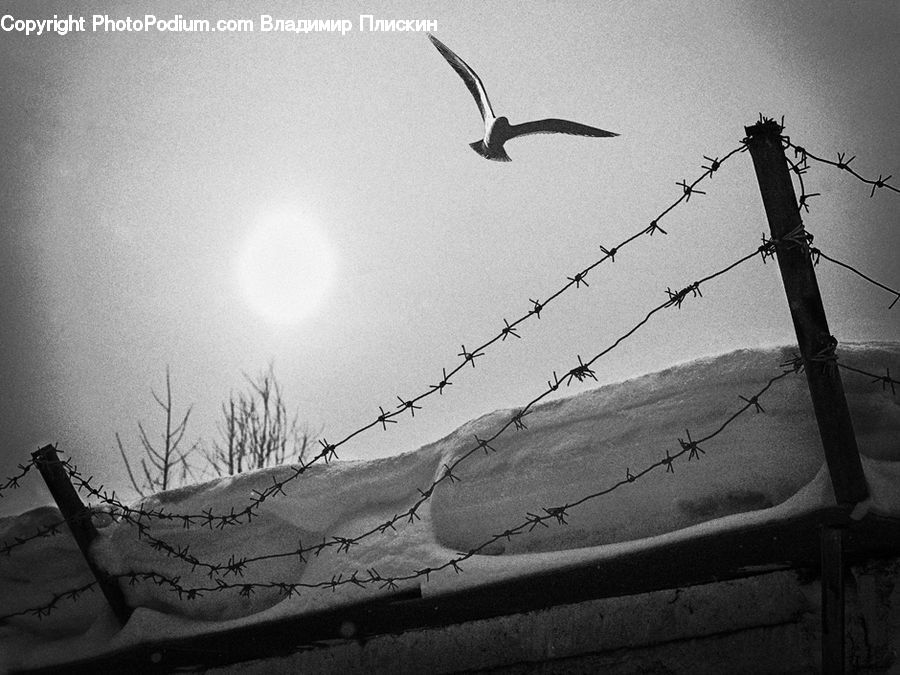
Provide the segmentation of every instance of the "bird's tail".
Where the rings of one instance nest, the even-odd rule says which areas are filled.
[[[487,159],[497,161],[508,162],[512,161],[501,146],[498,151],[490,151],[483,141],[483,139],[469,144],[474,151]]]

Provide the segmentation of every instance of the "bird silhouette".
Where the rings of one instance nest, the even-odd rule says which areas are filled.
[[[504,148],[504,144],[511,139],[521,136],[540,133],[557,133],[595,137],[615,137],[619,134],[567,120],[551,118],[511,125],[505,116],[495,116],[481,79],[467,63],[429,32],[428,36],[434,46],[463,80],[475,100],[485,124],[485,130],[483,139],[470,143],[470,147],[480,155],[490,160],[507,162],[511,161]]]

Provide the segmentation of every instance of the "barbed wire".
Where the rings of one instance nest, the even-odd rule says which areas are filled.
[[[826,349],[826,352],[815,360],[822,362],[824,367],[834,367],[871,378],[870,383],[881,383],[883,392],[890,386],[892,396],[896,396],[897,392],[895,385],[900,385],[900,380],[893,379],[890,373],[889,367],[885,367],[885,376],[842,363],[838,360],[835,350],[837,344],[836,341]],[[804,367],[802,359],[798,354],[794,354],[792,358],[783,365],[790,365],[795,372],[799,373],[803,371]]]
[[[299,462],[288,477],[282,480],[273,479],[273,484],[249,498],[247,505],[227,513],[216,514],[208,510],[199,513],[179,514],[160,509],[145,510],[132,508],[120,502],[111,502],[101,493],[88,489],[88,493],[113,505],[123,513],[132,514],[136,519],[180,520],[186,529],[192,526],[223,527],[248,522],[266,499],[285,494],[284,487],[304,474],[313,464],[337,458],[337,450],[357,436],[379,426],[386,431],[388,423],[396,423],[396,418],[406,413],[421,409],[420,402],[436,393],[440,395],[446,387],[452,385],[451,379],[469,365],[474,368],[476,359],[484,355],[485,350],[510,336],[521,337],[517,332],[519,326],[533,317],[540,319],[541,312],[566,292],[586,284],[587,274],[606,261],[614,262],[617,254],[624,248],[642,236],[651,236],[656,232],[668,234],[658,223],[679,204],[688,202],[692,194],[706,194],[695,187],[713,175],[731,157],[746,150],[746,143],[742,144],[721,157],[702,156],[708,165],[702,165],[703,173],[690,184],[683,180],[675,184],[682,188],[681,195],[646,226],[610,249],[600,246],[603,256],[566,279],[566,283],[544,300],[529,299],[532,308],[513,322],[503,319],[504,326],[495,336],[470,351],[463,344],[459,363],[449,371],[442,367],[442,378],[437,384],[433,384],[425,391],[411,398],[396,396],[400,403],[395,409],[386,411],[383,406],[379,406],[379,415],[373,420],[359,427],[337,442],[329,443],[325,438],[319,439],[320,451],[309,460]]]
[[[787,135],[782,137],[786,147],[793,149],[795,157],[801,157],[801,164],[806,166],[808,158],[827,165],[833,166],[852,175],[865,184],[872,186],[870,198],[874,196],[877,189],[884,188],[900,194],[900,189],[887,183],[893,175],[884,176],[880,173],[878,179],[869,179],[856,172],[850,165],[856,156],[846,159],[846,153],[837,152],[837,161],[829,160],[811,153],[805,147],[794,144]]]
[[[0,622],[17,617],[30,615],[42,619],[58,608],[61,601],[68,600],[75,602],[85,593],[89,591],[93,591],[98,585],[98,581],[91,581],[79,587],[54,594],[51,600],[47,603],[41,606],[34,607],[10,613],[4,615],[0,615]]]
[[[26,477],[30,471],[35,466],[33,458],[27,462],[27,463],[18,465],[19,473],[8,477],[0,484],[0,498],[4,498],[6,496],[2,492],[9,490],[19,488],[19,481]]]
[[[24,536],[14,536],[11,541],[5,539],[0,542],[0,557],[9,557],[14,549],[24,545],[34,540],[50,536],[54,536],[60,533],[60,528],[68,522],[66,519],[58,519],[53,522],[38,528],[31,534]],[[18,465],[19,473],[6,479],[0,486],[0,497],[3,497],[2,490],[17,489],[21,480],[27,476],[36,465],[34,458],[30,458],[26,463]]]
[[[808,251],[814,264],[818,264],[821,257],[852,272],[874,285],[896,296],[889,306],[891,310],[900,298],[900,292],[872,278],[853,266],[838,260],[824,253],[818,247],[812,247],[813,235],[804,230],[802,224],[800,228],[790,235],[793,242],[802,246]],[[797,207],[799,211],[809,212],[809,200],[821,194],[807,192],[803,177],[807,170],[805,155],[800,163],[796,163],[785,157],[791,172],[797,176],[800,189]],[[792,147],[788,137],[781,137],[788,147]],[[766,241],[765,234],[762,241]]]
[[[809,212],[809,200],[814,197],[821,196],[821,193],[807,193],[803,176],[808,171],[808,167],[794,162],[789,158],[785,156],[787,162],[792,173],[797,176],[800,189],[800,194],[797,200],[797,209],[801,212]]]
[[[847,166],[854,157],[844,163],[844,153],[838,153],[839,158],[837,163],[819,158],[809,153],[803,148],[792,144],[788,136],[781,136],[786,148],[791,146],[795,151],[795,157],[801,155],[801,161],[796,163],[785,157],[792,173],[797,176],[801,194],[798,198],[798,210],[809,212],[809,199],[821,195],[821,193],[807,193],[803,177],[808,169],[807,157],[848,171],[864,182],[873,184],[872,197],[877,187],[887,187],[895,191],[900,191],[892,186],[884,184],[880,176],[878,181],[870,181],[860,176]],[[824,258],[829,261],[851,271],[872,284],[892,293],[895,297],[889,306],[891,310],[900,298],[900,292],[886,285],[879,282],[852,266],[827,255],[817,248],[812,246],[812,235],[808,235],[806,244],[814,264],[818,264],[820,258]],[[783,118],[781,125],[783,129]]]
[[[896,296],[887,309],[892,309],[900,298],[900,292],[874,279],[853,266],[827,255],[818,248],[814,247],[810,247],[810,253],[813,259],[814,264],[818,264],[820,257],[828,261],[852,272],[865,280],[871,284],[889,292]]]
[[[49,524],[38,528],[31,534],[24,536],[14,536],[11,541],[3,540],[0,544],[0,556],[9,557],[14,549],[22,546],[34,540],[57,535],[61,533],[61,527],[67,523],[67,519],[60,519]]]
[[[58,518],[47,524],[37,527],[32,533],[23,536],[19,535],[0,541],[0,565],[5,558],[9,558],[14,550],[34,540],[55,536],[61,533],[63,526],[79,521],[84,517],[82,513],[76,513],[67,518]],[[104,513],[101,506],[89,505],[92,517]],[[60,462],[64,468],[73,466],[70,458]],[[54,446],[54,448],[58,454],[63,452]],[[113,492],[111,498],[115,501],[115,493]],[[106,512],[111,518],[114,514]]]
[[[870,381],[872,383],[881,382],[883,391],[890,387],[892,395],[896,396],[896,390],[895,385],[900,385],[900,380],[891,378],[889,367],[885,367],[885,375],[880,375],[838,362],[837,363],[838,367],[845,370],[872,378]]]
[[[444,470],[426,489],[416,488],[421,497],[405,511],[354,537],[334,536],[312,546],[300,546],[293,550],[239,558],[232,557],[228,562],[213,562],[201,560],[191,553],[189,547],[178,547],[150,534],[148,524],[128,513],[119,516],[137,528],[139,538],[145,540],[151,548],[171,558],[177,558],[191,566],[192,571],[202,567],[211,578],[219,574],[240,576],[247,565],[275,559],[302,556],[309,554],[319,555],[323,550],[333,547],[344,552],[368,537],[396,529],[396,525],[405,521],[409,524],[419,519],[418,511],[432,496],[439,485],[445,482],[453,483],[460,479],[453,472],[472,456],[482,450],[486,455],[496,450],[490,445],[511,428],[520,430],[527,428],[524,419],[538,403],[558,390],[564,382],[568,387],[574,381],[582,382],[588,379],[597,379],[591,366],[647,324],[654,315],[665,309],[673,307],[679,308],[688,296],[702,296],[700,285],[727,273],[757,256],[771,255],[778,242],[766,240],[755,251],[677,291],[666,288],[667,299],[653,308],[639,321],[610,345],[586,362],[577,356],[578,364],[559,378],[555,371],[545,390],[518,410],[491,436],[483,439],[476,436],[473,445],[453,461],[443,466]],[[76,486],[97,496],[101,491],[90,486],[90,480],[85,480],[70,463],[64,462]],[[242,515],[234,512],[234,519]],[[211,518],[208,527],[213,530]],[[226,525],[218,524],[219,530]],[[186,516],[171,518],[177,520]]]

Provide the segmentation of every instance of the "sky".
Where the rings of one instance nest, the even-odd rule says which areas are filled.
[[[162,419],[150,392],[163,393],[169,368],[177,412],[193,407],[186,439],[213,442],[221,403],[271,364],[299,420],[333,443],[438,382],[463,348],[483,344],[603,253],[644,227],[681,194],[676,182],[697,178],[708,158],[732,151],[760,114],[782,118],[793,141],[831,160],[842,150],[864,176],[900,175],[897,92],[900,69],[900,9],[895,2],[618,2],[302,3],[155,3],[141,2],[6,2],[1,12],[22,19],[59,15],[163,18],[254,19],[255,33],[83,33],[32,35],[0,31],[0,120],[0,281],[2,365],[0,395],[0,481],[45,443],[55,443],[97,482],[130,494],[114,436],[119,432],[133,460],[140,458],[137,423],[158,435]],[[749,155],[737,155],[660,223],[669,235],[640,238],[587,277],[589,286],[572,291],[453,379],[453,385],[386,430],[372,429],[340,447],[341,459],[366,459],[410,451],[493,409],[522,406],[544,390],[547,379],[606,348],[666,295],[754,250],[767,227]],[[611,382],[712,353],[794,339],[776,265],[756,261],[703,287],[703,296],[662,314],[594,367],[599,382]],[[803,220],[822,250],[897,288],[897,194],[883,190],[870,199],[870,189],[832,168],[813,164],[804,179],[813,198]],[[421,32],[360,32],[358,15],[437,21],[436,35],[480,73],[496,112],[514,123],[544,117],[567,118],[620,133],[611,139],[533,135],[507,144],[511,164],[485,161],[466,146],[484,133],[476,106],[463,83]],[[818,276],[832,333],[841,341],[898,339],[898,308],[886,309],[893,297],[824,262]],[[349,33],[261,33],[260,14],[283,18],[351,19]],[[34,475],[0,501],[0,516],[50,499]]]

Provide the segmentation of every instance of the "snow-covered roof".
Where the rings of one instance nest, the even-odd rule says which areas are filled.
[[[471,421],[447,437],[412,453],[370,461],[318,463],[258,505],[251,522],[204,526],[179,519],[150,519],[143,537],[127,520],[97,516],[100,536],[91,550],[99,567],[120,578],[129,606],[136,608],[128,623],[120,628],[97,592],[82,593],[77,602],[62,597],[42,619],[29,612],[0,621],[0,668],[20,668],[72,660],[144,642],[223,630],[310,613],[412,590],[428,598],[545,573],[552,573],[800,516],[834,504],[804,376],[792,373],[779,378],[790,350],[771,348],[739,351],[690,363],[536,406],[527,417],[527,428],[509,431],[483,447],[477,444],[516,413],[502,410]],[[867,377],[847,371],[843,378],[871,496],[863,511],[900,516],[900,410],[895,393]],[[20,613],[93,581],[74,543],[65,535],[34,539],[0,559],[0,589],[6,614]],[[234,476],[151,496],[132,508],[178,514],[241,512],[254,497],[296,473],[288,466]],[[900,362],[900,342],[841,346],[841,363],[878,374]],[[56,508],[44,506],[0,522],[0,541],[11,542],[59,519]],[[153,550],[153,541],[164,541],[169,551]],[[755,406],[748,402],[771,382]]]

